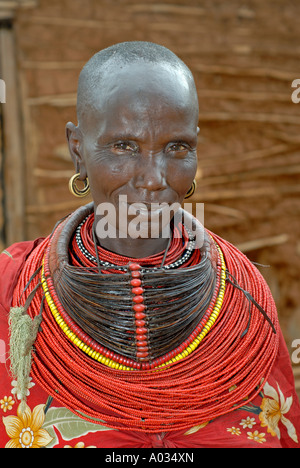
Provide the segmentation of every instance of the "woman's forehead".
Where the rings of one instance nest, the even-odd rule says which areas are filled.
[[[181,70],[177,70],[172,67],[163,65],[159,66],[150,64],[145,64],[137,62],[120,69],[114,69],[106,73],[98,87],[94,87],[89,105],[91,111],[85,114],[97,118],[115,114],[117,117],[119,112],[126,112],[134,111],[146,115],[153,107],[160,108],[164,106],[178,110],[189,110],[195,115],[198,111],[198,105],[197,96],[194,88],[187,77]]]

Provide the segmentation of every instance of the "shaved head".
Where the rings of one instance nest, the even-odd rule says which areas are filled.
[[[173,74],[175,73],[179,74],[183,77],[192,93],[195,104],[198,107],[197,93],[193,77],[191,72],[184,62],[171,51],[165,47],[151,42],[134,41],[116,44],[100,51],[93,56],[86,64],[83,68],[79,77],[77,97],[77,111],[78,125],[83,129],[84,120],[90,109],[94,107],[95,98],[101,96],[101,88],[104,80],[109,78],[112,74],[116,76],[123,74],[124,69],[137,62],[142,63],[163,66]]]

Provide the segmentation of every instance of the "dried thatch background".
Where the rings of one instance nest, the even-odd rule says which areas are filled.
[[[278,307],[281,323],[288,346],[292,353],[292,341],[300,338],[300,295],[299,274],[300,252],[300,183],[300,106],[291,102],[292,81],[300,76],[300,33],[298,22],[300,11],[299,1],[273,0],[186,0],[147,1],[121,0],[41,0],[22,3],[26,6],[14,9],[13,30],[15,42],[9,44],[16,57],[17,87],[20,118],[19,145],[22,149],[22,158],[16,148],[11,160],[9,147],[2,157],[2,209],[0,216],[3,226],[2,245],[21,238],[32,238],[47,234],[56,221],[79,204],[68,192],[67,181],[73,173],[65,142],[64,127],[68,119],[76,122],[75,109],[77,80],[80,69],[93,53],[116,42],[128,40],[148,40],[168,46],[183,59],[193,71],[199,92],[201,133],[199,143],[198,191],[193,201],[205,202],[205,226],[242,248],[252,260],[271,266],[261,269],[272,290]],[[4,132],[15,133],[14,123],[10,120],[10,127],[4,125]],[[9,52],[2,44],[7,40],[3,32],[1,54]],[[2,72],[7,61],[2,54]],[[6,139],[15,144],[14,136]],[[9,182],[18,179],[19,183]]]

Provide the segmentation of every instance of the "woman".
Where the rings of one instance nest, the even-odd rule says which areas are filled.
[[[75,173],[70,182],[70,191],[80,197],[91,191],[93,203],[82,207],[58,223],[48,238],[14,245],[1,254],[1,270],[5,279],[0,289],[2,349],[10,353],[11,373],[7,372],[8,365],[3,357],[0,369],[2,422],[0,426],[0,440],[4,447],[299,447],[300,413],[287,351],[280,330],[273,300],[265,281],[245,256],[224,240],[202,228],[197,221],[179,208],[184,199],[193,193],[195,187],[198,104],[194,81],[188,68],[169,50],[151,43],[133,42],[118,44],[96,54],[81,71],[78,88],[78,125],[67,123],[66,133]],[[78,180],[84,181],[84,189],[79,187]]]

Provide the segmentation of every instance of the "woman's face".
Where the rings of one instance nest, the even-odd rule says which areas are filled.
[[[197,163],[196,147],[197,141],[198,104],[184,74],[162,66],[135,63],[126,66],[105,80],[94,100],[89,113],[85,117],[84,125],[79,126],[82,136],[79,142],[80,161],[79,165],[82,178],[88,175],[92,197],[96,206],[105,203],[112,204],[115,208],[118,220],[119,211],[125,207],[119,204],[120,199],[127,200],[127,204],[144,203],[150,211],[151,204],[181,204],[195,176]]]

